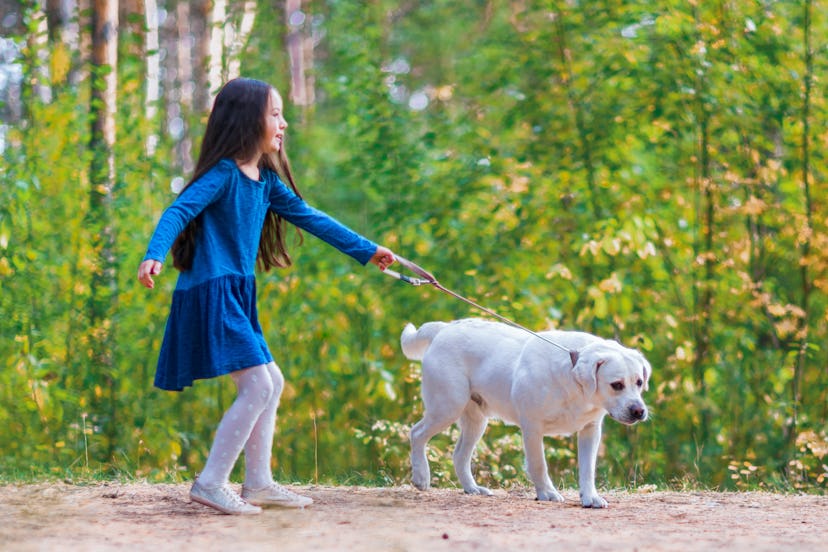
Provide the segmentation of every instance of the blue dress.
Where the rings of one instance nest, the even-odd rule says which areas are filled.
[[[264,339],[256,308],[255,267],[261,233],[267,211],[272,210],[291,223],[318,237],[364,265],[376,252],[377,244],[359,235],[324,213],[311,207],[300,198],[271,171],[262,169],[260,181],[248,178],[232,160],[224,159],[186,188],[163,214],[152,237],[144,260],[151,259],[163,262],[176,237],[196,215],[201,215],[192,268],[180,273],[173,296],[155,377],[155,386],[162,389],[180,391],[197,379],[211,378],[238,370],[271,362],[273,358]]]

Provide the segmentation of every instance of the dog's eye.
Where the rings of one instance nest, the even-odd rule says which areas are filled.
[[[622,391],[625,387],[623,382],[612,382],[611,385],[612,389],[616,391]]]
[[[642,379],[638,379],[636,383],[638,387],[642,387],[643,385],[643,381]]]

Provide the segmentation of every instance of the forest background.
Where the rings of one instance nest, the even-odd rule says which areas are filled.
[[[828,482],[828,360],[828,233],[826,159],[828,110],[824,90],[828,6],[823,1],[563,0],[461,1],[229,0],[0,0],[0,457],[0,479],[98,474],[162,481],[190,479],[202,466],[217,422],[234,397],[231,381],[204,380],[179,395],[152,388],[154,367],[176,276],[170,262],[152,292],[137,285],[136,272],[156,220],[174,198],[171,185],[189,177],[212,99],[221,83],[239,74],[272,82],[286,98],[287,146],[300,189],[311,203],[430,270],[447,286],[531,328],[580,328],[641,349],[655,368],[649,392],[652,420],[630,429],[607,421],[598,477],[602,486],[699,485],[726,488],[787,487],[824,491]],[[407,429],[420,415],[418,366],[402,357],[397,342],[404,323],[482,315],[430,287],[413,288],[359,265],[308,235],[291,268],[259,275],[259,308],[265,334],[287,379],[274,446],[274,470],[285,480],[395,484],[408,480]],[[494,424],[477,452],[479,479],[497,485],[526,484],[517,429]],[[551,476],[565,486],[576,484],[575,441],[549,438]],[[451,482],[451,430],[430,451],[437,483]]]

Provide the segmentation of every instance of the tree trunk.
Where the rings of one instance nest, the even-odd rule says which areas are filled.
[[[286,0],[285,5],[285,14],[289,30],[286,37],[287,48],[290,60],[291,83],[290,88],[290,99],[295,105],[304,106],[311,106],[315,101],[315,83],[312,70],[313,66],[313,39],[311,35],[310,17],[302,9],[302,0]]]
[[[92,57],[90,110],[91,128],[90,148],[92,155],[90,170],[90,193],[89,228],[95,261],[91,276],[89,307],[90,329],[90,364],[88,384],[101,387],[101,392],[93,395],[100,398],[94,412],[107,438],[107,458],[111,458],[114,451],[116,429],[114,361],[114,314],[117,300],[115,238],[113,199],[115,179],[115,163],[114,154],[115,134],[118,4],[118,0],[94,0],[92,15]]]
[[[224,22],[226,18],[226,12],[227,4],[226,0],[213,0],[209,21],[210,29],[210,36],[208,62],[208,85],[210,92],[210,103],[212,103],[212,99],[218,92],[224,81],[226,76],[224,58]]]
[[[211,3],[207,0],[191,0],[191,17],[190,28],[193,35],[193,50],[192,54],[194,91],[193,92],[193,110],[196,115],[200,116],[211,109],[212,91],[209,89],[207,67],[210,50],[210,34],[208,24]]]
[[[701,421],[696,440],[699,446],[705,447],[710,436],[711,416],[705,374],[711,355],[711,334],[715,281],[716,256],[714,249],[716,210],[715,184],[712,177],[710,153],[710,113],[705,98],[708,85],[706,71],[701,63],[696,69],[695,86],[695,107],[696,140],[694,185],[696,196],[696,207],[697,227],[700,226],[701,237],[696,239],[694,245],[695,258],[702,262],[702,275],[694,277],[694,307],[693,328],[695,347],[693,366],[694,379],[700,403],[699,410]],[[699,23],[700,17],[697,9],[693,7],[694,19]],[[699,35],[697,41],[703,40]]]
[[[249,36],[252,31],[257,13],[257,2],[251,0],[243,2],[242,12],[238,18],[238,23],[236,29],[229,25],[225,25],[225,40],[227,60],[227,69],[226,80],[240,77],[241,61],[241,54]]]
[[[145,148],[148,156],[154,156],[158,144],[159,138],[158,130],[155,124],[158,113],[158,104],[161,92],[160,75],[159,13],[157,0],[145,0],[144,6],[146,27],[145,42],[146,62],[145,117],[152,125],[153,130],[147,137]]]
[[[814,74],[813,55],[811,40],[811,14],[812,4],[810,0],[803,3],[803,25],[805,61],[805,73],[803,79],[803,105],[801,114],[802,134],[801,164],[803,197],[804,207],[803,228],[799,233],[802,237],[800,247],[800,270],[801,286],[800,307],[803,313],[802,328],[800,332],[800,344],[794,367],[792,382],[792,399],[794,410],[790,425],[788,438],[791,445],[795,445],[798,432],[800,406],[806,402],[803,393],[803,380],[807,359],[808,344],[810,333],[810,300],[812,285],[809,273],[811,250],[811,241],[814,227],[813,218],[813,200],[811,192],[810,127],[811,98]]]

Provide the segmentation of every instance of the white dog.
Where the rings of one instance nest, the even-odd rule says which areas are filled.
[[[649,412],[640,395],[647,387],[651,371],[649,363],[639,352],[583,332],[549,331],[540,333],[547,339],[578,354],[575,365],[567,352],[529,333],[502,323],[473,319],[450,322],[429,322],[417,329],[409,323],[401,334],[402,350],[409,359],[422,361],[422,397],[425,409],[424,416],[411,430],[412,482],[422,491],[430,486],[430,473],[425,448],[431,438],[458,420],[461,434],[453,455],[456,474],[466,493],[492,495],[491,491],[475,482],[471,469],[472,454],[491,416],[519,426],[523,437],[527,471],[536,489],[538,500],[563,502],[563,498],[550,480],[543,448],[543,436],[577,434],[580,496],[583,507],[603,508],[608,504],[597,492],[594,481],[597,456],[605,414],[627,426],[646,420]]]

